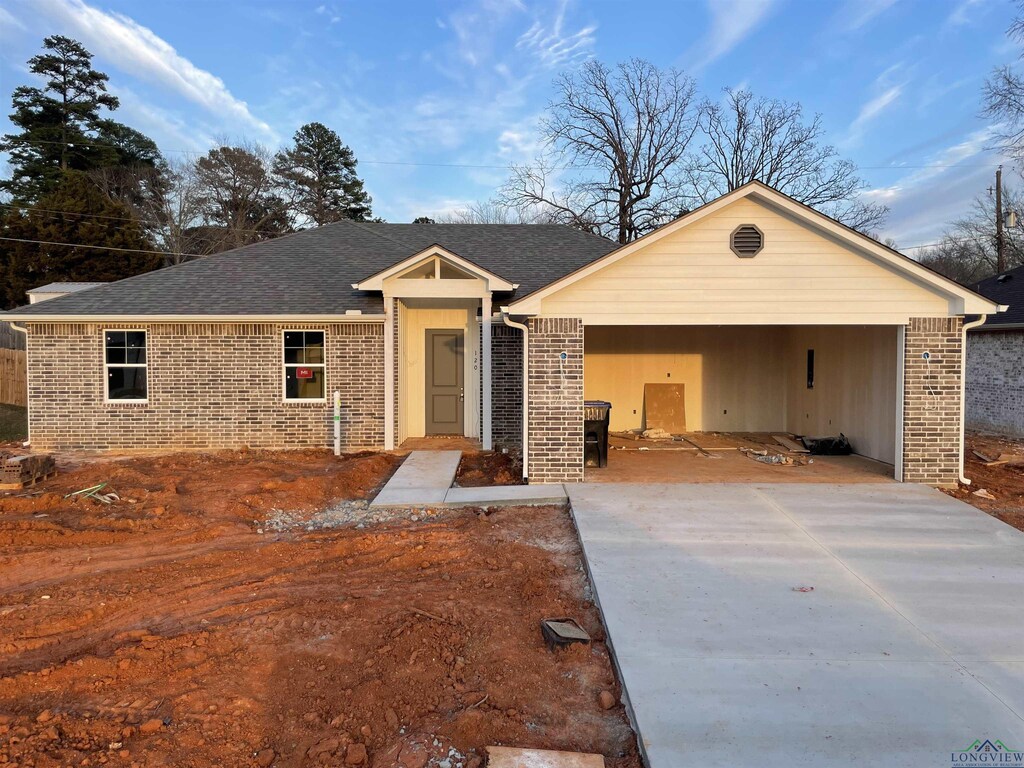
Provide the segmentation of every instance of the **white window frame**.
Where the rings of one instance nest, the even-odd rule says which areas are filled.
[[[150,387],[149,365],[150,353],[148,334],[148,329],[142,328],[104,328],[103,333],[102,347],[103,365],[103,380],[104,404],[145,404],[149,403],[148,395]],[[146,359],[146,363],[108,363],[107,358],[106,333],[120,333],[140,332],[144,334]],[[111,399],[109,395],[109,368],[146,368],[146,398],[139,399],[121,398]]]
[[[280,349],[282,366],[281,371],[282,393],[282,401],[286,403],[327,403],[327,392],[326,369],[328,336],[326,329],[310,328],[289,328],[281,330],[281,344]],[[318,332],[323,334],[324,340],[324,345],[323,349],[324,359],[322,363],[316,364],[305,363],[301,364],[290,364],[285,361],[285,338],[287,333],[304,333],[306,332]],[[294,368],[303,367],[318,368],[322,369],[322,376],[324,384],[324,396],[320,398],[288,398],[287,393],[287,371],[289,367]]]

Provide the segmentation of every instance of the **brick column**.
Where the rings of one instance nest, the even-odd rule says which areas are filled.
[[[961,443],[960,420],[961,335],[962,317],[944,318],[911,318],[905,333],[905,385],[904,392],[903,481],[942,486],[955,486],[958,480]],[[929,359],[923,359],[927,351]]]
[[[530,334],[528,367],[529,371],[529,479],[530,483],[582,482],[583,475],[583,323],[577,318],[534,318],[527,322]]]

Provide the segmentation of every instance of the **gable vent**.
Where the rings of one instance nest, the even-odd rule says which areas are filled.
[[[754,256],[762,250],[763,246],[763,234],[755,225],[742,225],[732,232],[730,242],[730,246],[733,252],[738,256],[742,258],[749,258]]]

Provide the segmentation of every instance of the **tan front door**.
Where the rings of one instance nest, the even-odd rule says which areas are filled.
[[[464,331],[460,329],[446,330],[426,329],[425,369],[425,434],[430,435],[464,435],[464,369],[463,365]]]

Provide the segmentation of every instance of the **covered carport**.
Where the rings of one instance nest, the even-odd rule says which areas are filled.
[[[845,434],[860,457],[885,465],[883,475],[898,480],[953,486],[961,475],[964,315],[994,313],[1000,307],[899,253],[762,184],[752,182],[502,308],[508,320],[527,327],[525,409],[528,436],[524,461],[531,483],[584,480],[583,403],[587,399],[610,401],[612,432],[652,427],[647,385],[677,385],[685,422],[668,432],[750,436],[777,433],[818,437]],[[670,480],[687,480],[686,472],[676,472]]]
[[[890,325],[802,326],[798,325],[662,326],[587,326],[584,332],[584,398],[611,402],[610,429],[613,434],[608,469],[587,471],[587,480],[624,482],[666,479],[713,481],[749,475],[751,480],[826,478],[830,481],[893,478],[896,460],[899,327]],[[854,453],[874,462],[843,461],[834,458],[813,460],[793,453],[793,464],[769,467],[747,466],[753,457],[737,451],[743,447],[786,454],[791,452],[770,437],[776,434],[819,437],[843,434],[849,439]],[[643,430],[664,426],[657,407],[649,411],[650,400],[666,392],[680,397],[669,431],[690,439],[635,440]],[[721,461],[692,460],[709,458],[702,448]]]

